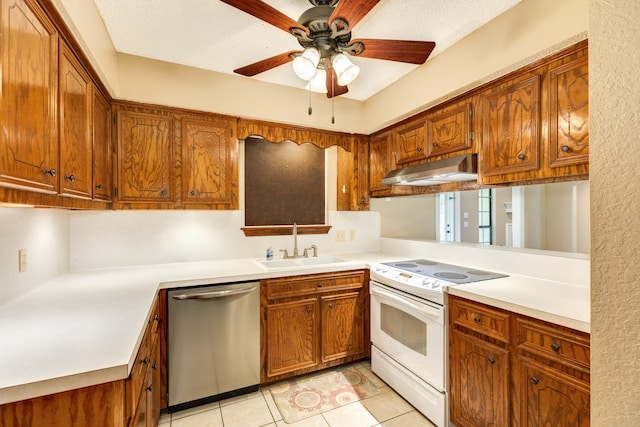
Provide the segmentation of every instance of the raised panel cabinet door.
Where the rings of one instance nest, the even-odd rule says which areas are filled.
[[[577,60],[553,69],[549,72],[550,90],[550,120],[549,129],[550,157],[549,161],[551,167],[588,163],[589,159],[589,113],[588,90],[588,61],[586,56]]]
[[[539,100],[540,80],[537,74],[520,82],[510,85],[484,96],[482,109],[483,113],[482,172],[484,176],[530,171],[539,169],[539,148],[540,104]]]
[[[461,103],[434,113],[427,116],[426,129],[427,129],[426,144],[429,156],[436,156],[466,149],[471,148],[472,144],[471,133],[471,105],[467,102]]]
[[[589,384],[565,373],[554,369],[524,357],[519,357],[519,377],[520,393],[522,397],[519,408],[522,426],[530,427],[547,426],[580,427],[588,427],[590,423],[590,389]]]
[[[59,110],[60,178],[60,194],[73,197],[92,198],[93,167],[91,130],[92,84],[91,79],[65,43],[61,42],[59,50]]]
[[[382,179],[392,170],[390,143],[390,134],[383,134],[383,135],[372,137],[369,144],[369,190],[372,191],[389,189],[390,187],[382,184]]]
[[[93,153],[93,199],[110,202],[112,197],[112,171],[113,165],[111,135],[111,108],[109,103],[94,87],[93,96],[93,114],[92,131]]]
[[[425,148],[425,125],[424,120],[420,120],[416,123],[408,124],[403,126],[395,133],[397,152],[397,156],[396,163],[399,164],[426,159],[427,155],[427,151]]]
[[[356,355],[364,352],[364,305],[361,291],[352,293],[321,297],[321,342],[322,362]]]
[[[187,119],[182,119],[182,202],[187,203],[209,203],[225,205],[232,210],[237,204],[232,203],[236,200],[237,178],[233,167],[237,160],[237,143],[235,142],[232,121],[203,121]]]
[[[58,35],[54,26],[34,0],[2,0],[0,16],[2,86],[1,93],[0,185],[18,187],[49,193],[58,193],[58,154],[56,106],[57,102],[57,81]]]
[[[451,342],[450,353],[451,421],[459,427],[475,427],[482,426],[509,427],[509,359],[507,350],[475,337],[453,330],[451,334]]]
[[[118,199],[122,202],[170,202],[174,200],[174,180],[175,172],[174,168],[172,118],[166,116],[153,114],[127,111],[119,111],[117,117],[118,170],[117,177]]]
[[[319,317],[317,297],[290,302],[271,304],[266,306],[267,329],[267,376],[274,376],[317,365],[318,351],[318,327]]]

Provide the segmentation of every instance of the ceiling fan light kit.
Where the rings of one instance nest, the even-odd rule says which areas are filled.
[[[305,89],[313,92],[327,94],[327,87],[326,83],[327,75],[326,70],[322,69],[318,69],[313,79],[309,81],[305,87]]]
[[[351,62],[346,55],[342,53],[338,53],[331,58],[332,65],[336,73],[338,80],[338,85],[345,86],[353,82],[358,75],[361,68]]]

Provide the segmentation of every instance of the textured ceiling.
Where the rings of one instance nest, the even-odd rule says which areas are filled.
[[[230,74],[235,69],[284,52],[302,49],[293,36],[258,19],[217,0],[94,0],[117,51],[124,53]],[[521,0],[381,0],[352,31],[353,38],[369,38],[435,41],[436,47],[431,58],[516,4]],[[349,85],[349,92],[343,96],[358,100],[365,100],[414,69],[416,65],[367,58],[349,57],[362,68],[359,77]],[[250,78],[303,89],[305,82],[296,77],[289,63]],[[307,0],[263,0],[294,20],[313,5]]]

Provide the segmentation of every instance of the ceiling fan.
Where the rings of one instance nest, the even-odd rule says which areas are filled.
[[[434,48],[436,43],[429,41],[417,41],[374,39],[351,39],[351,30],[377,5],[380,0],[308,0],[314,6],[305,11],[296,21],[260,0],[221,0],[221,1],[268,23],[293,35],[304,49],[303,51],[289,51],[234,70],[235,73],[250,77],[292,61],[294,71],[300,78],[309,81],[307,88],[320,92],[326,92],[328,98],[348,93],[347,85],[357,77],[360,69],[348,59],[347,55],[417,64],[424,63]]]

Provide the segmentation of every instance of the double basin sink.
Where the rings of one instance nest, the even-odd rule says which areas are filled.
[[[310,257],[279,259],[268,260],[262,259],[255,261],[260,265],[268,269],[311,266],[318,266],[343,263],[351,261],[352,260],[331,256],[327,256],[323,257]]]

